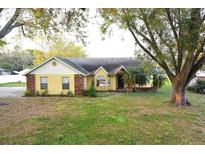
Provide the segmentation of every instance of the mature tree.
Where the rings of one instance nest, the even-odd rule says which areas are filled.
[[[1,53],[0,64],[1,67],[6,69],[10,69],[14,71],[20,71],[33,65],[33,58],[32,51],[28,50],[22,50],[21,47],[17,46],[15,46],[13,50],[5,51]]]
[[[173,102],[178,106],[186,105],[188,103],[185,92],[186,88],[189,83],[193,78],[196,72],[201,68],[205,61],[205,53],[204,49],[205,41],[205,34],[204,30],[205,26],[204,19],[205,21],[204,9],[195,8],[193,9],[100,9],[101,16],[104,18],[104,24],[102,25],[104,32],[109,28],[111,24],[118,24],[120,27],[129,31],[133,37],[137,45],[148,55],[164,69],[172,84],[173,90],[171,100]]]
[[[76,45],[72,42],[67,41],[61,37],[60,36],[56,36],[54,40],[53,40],[49,43],[48,48],[49,52],[47,52],[45,57],[48,58],[53,56],[70,57],[86,57],[85,49],[84,51],[82,47],[83,46]]]
[[[135,80],[136,82],[136,68],[130,67],[126,70],[126,71],[123,76],[124,81],[128,84],[128,88],[133,87],[135,87],[136,83]]]
[[[159,65],[154,61],[145,53],[141,50],[136,50],[135,53],[136,60],[140,65],[140,72],[142,72],[148,75],[149,76],[153,75],[156,70],[156,68],[159,68]]]
[[[84,38],[86,37],[85,33],[85,29],[87,21],[88,13],[87,9],[55,9],[47,8],[49,9],[44,8],[30,9],[23,9],[19,8],[15,9],[6,9],[0,8],[0,22],[1,20],[0,29],[0,45],[4,44],[5,43],[2,39],[13,30],[17,28],[21,29],[21,31],[25,36],[32,37],[36,36],[38,33],[43,31],[46,35],[47,37],[51,37],[53,34],[65,32],[76,32],[75,34],[76,38],[80,40],[84,43],[85,43]]]
[[[34,49],[33,51],[32,49],[33,58],[34,56],[33,63],[34,66],[39,64],[46,60],[45,55],[43,54],[46,54],[42,51]]]
[[[47,59],[49,59],[51,57],[68,57],[72,58],[81,57],[86,57],[86,55],[85,51],[82,47],[82,46],[75,45],[75,44],[71,42],[67,42],[66,40],[59,36],[55,36],[55,37],[56,38],[49,42],[47,42],[47,49],[48,51],[33,50],[33,54],[34,58],[33,64],[36,65],[41,63]]]

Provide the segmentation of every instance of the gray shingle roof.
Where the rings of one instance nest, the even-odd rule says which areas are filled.
[[[139,63],[133,58],[66,58],[56,57],[60,60],[67,64],[76,69],[82,73],[86,75],[91,73],[98,69],[98,68],[102,66],[109,74],[112,74],[115,70],[121,66],[123,66],[126,68],[130,67],[134,67],[138,68],[139,67]]]
[[[67,58],[57,57],[58,59],[70,66],[77,70],[86,75],[87,74],[88,74],[90,73],[79,65],[75,63],[74,63]]]

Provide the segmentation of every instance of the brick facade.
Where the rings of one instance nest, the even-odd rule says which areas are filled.
[[[84,77],[81,75],[77,75],[77,73],[74,77],[74,84],[75,90],[75,94],[79,94],[83,92],[82,91],[84,88]]]
[[[35,75],[33,74],[29,74],[26,76],[27,84],[27,90],[31,92],[35,92]]]

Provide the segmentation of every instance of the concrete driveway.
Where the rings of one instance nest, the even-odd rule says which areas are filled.
[[[26,87],[0,87],[0,97],[22,97],[24,92],[26,89]]]

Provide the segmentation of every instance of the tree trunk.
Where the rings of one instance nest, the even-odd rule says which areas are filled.
[[[186,88],[185,84],[175,83],[174,82],[172,89],[173,87],[172,91],[172,95],[171,100],[174,104],[175,103],[176,106],[185,106],[190,105],[190,104],[187,99],[186,96]]]

